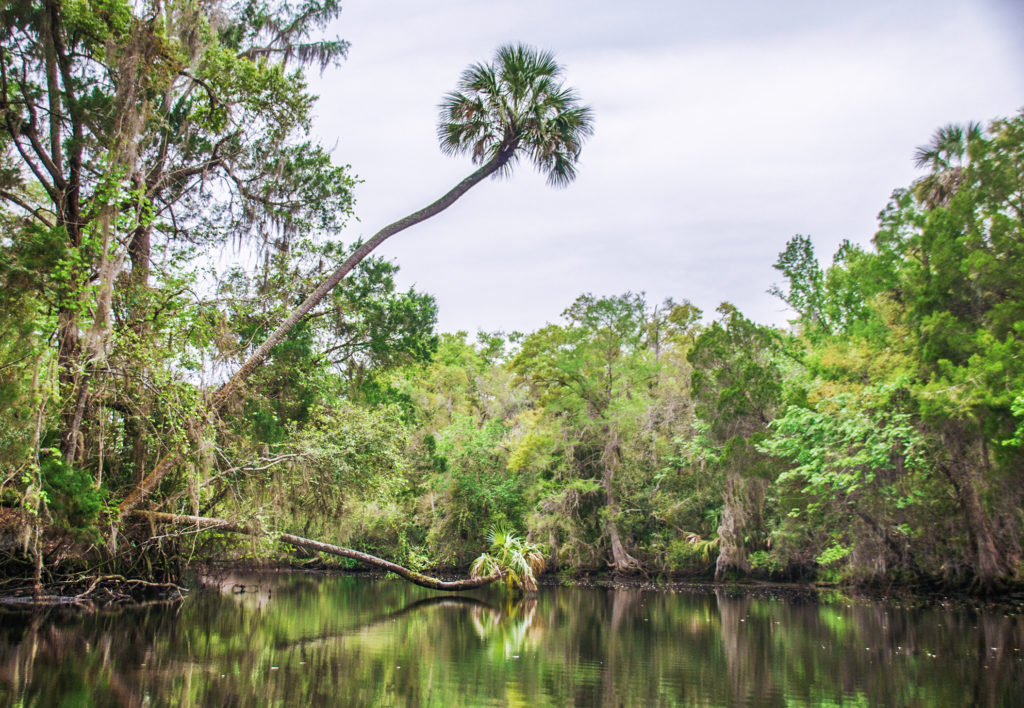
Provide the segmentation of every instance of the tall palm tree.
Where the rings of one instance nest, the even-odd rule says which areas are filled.
[[[265,340],[211,399],[211,414],[219,410],[242,382],[265,361],[272,349],[285,338],[292,328],[328,295],[352,269],[388,238],[445,210],[485,177],[507,175],[523,156],[532,161],[553,186],[565,186],[573,180],[582,144],[593,133],[592,109],[582,104],[575,91],[560,83],[564,71],[551,54],[525,45],[509,45],[499,48],[491,64],[475,64],[462,73],[457,89],[446,96],[440,107],[441,117],[438,132],[442,151],[449,155],[470,153],[473,163],[481,166],[435,202],[381,229],[362,245],[303,301]],[[122,502],[119,509],[122,516],[134,510],[153,491],[183,454],[179,449],[165,456]]]
[[[914,195],[929,208],[947,206],[963,180],[963,170],[969,163],[972,144],[982,139],[983,131],[981,124],[973,121],[965,125],[951,124],[941,127],[936,131],[928,144],[920,146],[915,150],[914,163],[917,168],[928,168],[931,172],[914,183]]]

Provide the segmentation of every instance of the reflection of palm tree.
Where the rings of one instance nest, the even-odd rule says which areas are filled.
[[[914,182],[914,195],[929,208],[947,206],[963,180],[963,171],[969,162],[972,145],[982,139],[982,126],[976,122],[970,122],[965,126],[950,124],[942,127],[937,130],[928,144],[920,146],[915,150],[914,163],[916,167],[929,169],[931,173]]]
[[[413,614],[428,608],[469,608],[474,610],[495,613],[500,611],[487,602],[472,597],[444,595],[425,598],[411,603],[389,614],[382,619],[373,623],[393,620],[406,615]]]
[[[335,645],[343,640],[382,626],[388,626],[397,619],[420,613],[429,609],[438,609],[467,611],[477,636],[492,648],[500,648],[501,656],[507,657],[540,643],[539,625],[536,621],[537,602],[535,598],[512,598],[506,595],[506,602],[500,608],[482,600],[470,597],[445,595],[426,598],[411,603],[397,610],[358,624],[339,633],[326,634],[302,639],[277,642],[273,648],[278,651],[292,649]]]
[[[488,641],[489,648],[500,649],[500,656],[505,659],[518,654],[527,648],[536,646],[540,640],[541,633],[535,621],[536,617],[537,602],[534,597],[513,600],[509,596],[502,611],[487,611],[480,607],[473,608],[471,615],[472,622],[478,636],[483,640]]]

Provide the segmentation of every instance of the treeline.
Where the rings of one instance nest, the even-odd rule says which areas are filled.
[[[543,546],[555,570],[924,583],[991,588],[1020,578],[1024,425],[1024,230],[1024,117],[940,130],[916,157],[926,176],[891,197],[870,250],[847,244],[822,268],[807,237],[795,237],[778,259],[779,295],[798,315],[788,332],[758,325],[727,304],[707,316],[685,301],[652,304],[637,295],[577,298],[558,323],[526,335],[437,335],[434,298],[394,286],[395,264],[365,257],[261,360],[260,345],[342,263],[366,250],[330,239],[352,213],[355,177],[308,138],[313,101],[305,89],[303,69],[341,60],[347,44],[313,39],[341,10],[334,0],[307,3],[79,2],[48,0],[0,9],[0,563],[5,576],[114,572],[161,576],[191,558],[280,551],[246,546],[224,536],[130,524],[127,513],[140,504],[165,512],[229,518],[248,525],[354,547],[412,566],[463,568],[485,548],[488,530],[503,527]],[[506,46],[491,65],[473,66],[445,102],[440,135],[445,152],[468,153],[480,167],[430,209],[442,209],[488,174],[503,174],[524,156],[558,184],[568,183],[591,120],[548,53]],[[245,254],[239,267],[218,266],[231,249]]]
[[[775,264],[782,284],[774,290],[798,315],[788,332],[758,325],[725,303],[710,322],[689,302],[646,303],[642,296],[580,297],[563,312],[561,322],[522,337],[444,335],[431,361],[377,373],[362,398],[408,432],[402,476],[364,496],[337,497],[337,511],[317,517],[323,533],[341,535],[349,543],[458,567],[469,561],[491,526],[510,525],[548,546],[550,566],[572,572],[601,570],[889,583],[995,586],[1020,577],[1024,486],[1024,117],[992,122],[992,126],[943,127],[917,155],[927,174],[908,188],[897,190],[883,211],[871,250],[846,242],[823,268],[808,237],[794,236]],[[274,488],[295,477],[282,469],[267,490]],[[309,506],[301,506],[293,522],[310,522]]]
[[[1024,419],[1024,116],[988,126],[944,127],[919,154],[929,173],[907,189],[897,190],[882,213],[871,250],[846,242],[823,268],[808,237],[794,236],[776,262],[781,284],[774,290],[797,314],[788,332],[756,324],[726,303],[710,318],[685,301],[650,304],[642,296],[580,297],[564,311],[560,322],[526,335],[443,335],[429,357],[424,346],[411,364],[363,369],[343,395],[293,399],[309,380],[332,380],[314,347],[287,363],[234,425],[238,440],[277,442],[230,482],[232,515],[259,506],[283,525],[418,565],[464,567],[484,547],[487,530],[505,525],[546,546],[550,566],[565,572],[617,571],[668,574],[994,587],[1019,578],[1021,567]]]

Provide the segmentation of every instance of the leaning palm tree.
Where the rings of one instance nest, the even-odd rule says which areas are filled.
[[[914,183],[914,195],[928,208],[942,207],[947,206],[959,187],[963,179],[963,170],[969,163],[972,145],[983,138],[983,131],[980,123],[971,121],[965,126],[950,124],[937,129],[928,144],[920,146],[915,150],[914,163],[917,168],[928,168],[931,172]]]
[[[216,413],[254,370],[263,364],[272,349],[285,338],[292,328],[329,294],[353,268],[390,237],[445,210],[470,189],[489,176],[507,175],[520,159],[530,159],[554,187],[569,184],[575,177],[575,167],[584,141],[592,134],[592,114],[573,90],[562,86],[563,70],[551,54],[522,45],[500,47],[492,63],[473,65],[462,74],[456,90],[446,96],[440,107],[441,117],[438,131],[442,150],[448,154],[469,154],[477,169],[437,201],[387,226],[359,247],[276,328],[211,399],[210,413]],[[135,510],[182,457],[184,450],[178,449],[165,456],[119,505],[122,518]]]

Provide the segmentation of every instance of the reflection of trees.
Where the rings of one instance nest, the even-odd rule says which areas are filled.
[[[500,610],[484,604],[474,607],[471,613],[472,622],[478,636],[494,651],[498,651],[498,656],[506,658],[516,657],[528,649],[535,649],[543,636],[542,626],[536,620],[537,599],[533,596],[517,598],[507,594],[504,604]]]
[[[393,622],[400,618],[429,609],[456,609],[460,611],[469,611],[476,625],[478,615],[484,614],[495,617],[498,622],[503,614],[495,607],[481,600],[465,596],[434,596],[415,601],[398,610],[386,614],[380,617],[355,626],[339,634],[323,635],[311,638],[285,642],[276,646],[280,649],[295,647],[309,647],[325,644]]]
[[[1019,670],[1014,662],[1020,662],[1020,654],[1024,651],[1019,636],[1015,638],[1008,625],[1002,618],[989,614],[977,618],[977,640],[976,661],[972,694],[972,704],[978,706],[999,705],[1001,696],[1000,688],[1014,681],[1016,671],[1016,681],[1020,684]]]
[[[75,662],[82,657],[90,657],[88,674],[83,674],[78,686],[70,686],[71,691],[89,699],[79,704],[107,704],[132,708],[143,705],[142,696],[109,660],[114,640],[108,634],[92,645],[86,637],[72,629],[65,629],[49,623],[51,618],[44,614],[33,614],[24,628],[24,633],[19,644],[11,647],[6,641],[0,642],[0,703],[17,704],[16,698],[35,695],[37,700],[24,700],[23,704],[58,705],[46,698],[46,687],[53,684],[55,676],[47,670],[48,666]],[[31,687],[43,688],[34,692]]]
[[[730,690],[734,700],[745,705],[771,705],[773,696],[776,702],[782,701],[782,697],[774,683],[770,667],[771,661],[776,657],[767,644],[770,640],[770,631],[766,631],[756,617],[752,618],[750,611],[755,602],[752,597],[728,598],[721,588],[716,588],[715,593],[720,619],[721,640],[728,673]]]
[[[209,593],[188,603],[180,612],[130,612],[121,617],[78,617],[63,627],[37,620],[0,645],[0,706],[20,696],[32,696],[31,705],[58,705],[70,695],[81,697],[81,704],[142,705],[141,695],[160,696],[155,705],[215,705],[263,703],[270,696],[290,705],[298,696],[316,703],[341,695],[356,703],[375,702],[370,693],[403,684],[402,695],[417,695],[419,681],[402,676],[394,652],[382,651],[382,644],[406,645],[411,636],[420,644],[444,650],[456,634],[464,639],[475,635],[474,625],[485,628],[505,646],[513,636],[525,641],[537,604],[506,602],[500,607],[476,598],[461,596],[422,597],[422,592],[409,593],[388,582],[357,581],[340,593],[321,593],[316,584],[297,579],[295,583],[251,582],[252,576],[229,577],[219,593]],[[478,654],[482,646],[476,641],[471,647],[460,646],[448,653]],[[324,622],[328,606],[338,621],[338,607],[343,609],[341,621]],[[269,683],[275,686],[268,694],[260,685]],[[245,585],[248,592],[233,592],[233,587]],[[376,596],[366,588],[386,590]],[[354,694],[338,693],[340,685]],[[382,672],[394,680],[381,681]]]
[[[1024,679],[1024,666],[1018,660],[1024,647],[1024,618],[927,610],[907,611],[880,604],[797,604],[713,595],[684,596],[636,590],[542,589],[536,596],[518,604],[498,595],[428,597],[427,591],[397,582],[299,576],[263,580],[258,594],[200,593],[178,607],[93,615],[50,616],[41,620],[0,618],[0,704],[57,705],[68,703],[136,706],[142,696],[156,705],[464,705],[486,703],[553,705],[734,705],[741,704],[1007,705]],[[270,601],[251,601],[262,592]]]
[[[602,681],[603,704],[611,706],[621,705],[623,700],[618,694],[616,683],[619,674],[617,659],[620,653],[620,635],[624,619],[633,614],[634,609],[640,597],[640,591],[635,589],[620,589],[607,592],[611,607],[609,628],[608,632],[606,668],[603,672]]]

